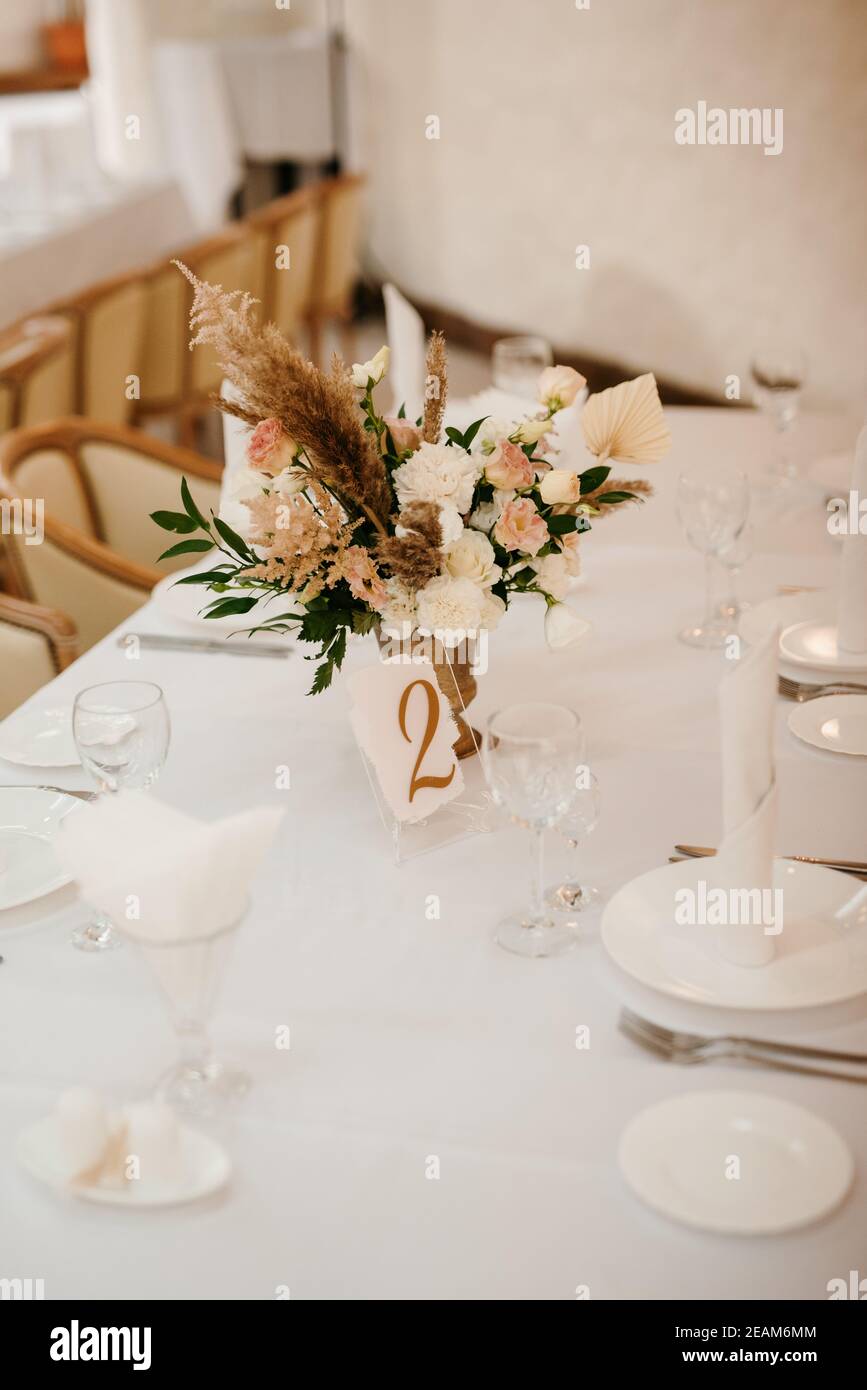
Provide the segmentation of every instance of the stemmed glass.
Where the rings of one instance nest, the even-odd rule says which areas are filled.
[[[158,1095],[180,1112],[202,1118],[216,1114],[228,1103],[245,1094],[249,1086],[248,1074],[230,1068],[213,1056],[207,1030],[222,975],[237,931],[243,920],[243,912],[237,920],[208,933],[168,939],[134,937],[136,946],[151,968],[161,988],[179,1044],[180,1058],[162,1078],[157,1087]]]
[[[577,793],[569,809],[555,827],[556,833],[565,838],[571,850],[576,850],[598,825],[601,807],[601,799],[598,780],[588,769],[582,769]],[[575,914],[592,906],[599,898],[599,890],[576,879],[570,879],[548,889],[545,900],[548,905],[557,911]]]
[[[89,687],[79,693],[74,700],[72,720],[74,742],[82,764],[96,780],[101,795],[111,795],[122,789],[144,789],[152,785],[164,765],[170,741],[170,720],[162,689],[153,683],[137,681],[118,681]],[[115,946],[119,939],[105,914],[94,913],[90,921],[73,932],[72,943],[81,950],[98,951]]]
[[[731,630],[714,600],[714,563],[739,537],[746,523],[749,505],[749,488],[746,476],[741,472],[703,466],[681,474],[678,481],[677,505],[679,517],[690,545],[706,556],[706,616],[698,623],[690,625],[679,634],[680,640],[690,645],[711,649],[723,646]]]
[[[751,363],[751,372],[756,389],[755,394],[756,403],[771,417],[780,436],[785,435],[795,424],[799,410],[800,396],[806,376],[807,365],[804,353],[796,345],[771,339],[763,343],[753,356]],[[797,477],[797,465],[783,452],[779,470],[785,478]]]
[[[578,714],[566,707],[542,702],[517,704],[497,712],[488,720],[481,753],[490,791],[495,803],[507,811],[513,821],[531,830],[532,863],[531,900],[528,910],[505,918],[498,927],[496,939],[503,948],[524,956],[540,957],[558,954],[576,945],[575,933],[567,925],[557,924],[544,902],[543,875],[543,831],[555,825],[570,808],[578,791],[584,751],[584,734]]]
[[[719,611],[730,626],[731,631],[736,632],[740,618],[750,605],[740,600],[738,596],[736,578],[751,557],[754,546],[754,531],[752,525],[748,522],[731,544],[720,551],[717,558],[723,569],[728,572],[727,591],[719,606]]]
[[[536,399],[538,379],[542,371],[553,363],[553,351],[551,346],[544,338],[529,335],[498,339],[492,347],[492,372],[494,385],[500,390],[530,401]]]

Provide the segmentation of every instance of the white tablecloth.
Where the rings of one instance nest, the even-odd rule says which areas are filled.
[[[26,315],[37,312],[53,301],[70,295],[101,279],[149,265],[161,255],[180,248],[196,235],[196,228],[179,186],[171,181],[141,186],[118,186],[115,195],[106,201],[60,216],[50,229],[24,239],[9,228],[5,237],[0,233],[0,327]]]
[[[173,744],[159,793],[169,802],[207,817],[263,801],[286,806],[286,826],[257,883],[252,910],[228,971],[215,1033],[220,1049],[252,1071],[256,1088],[222,1134],[237,1167],[229,1190],[201,1204],[144,1214],[92,1207],[46,1194],[16,1167],[12,1151],[17,1131],[49,1110],[63,1085],[86,1080],[120,1100],[144,1089],[172,1056],[172,1042],[156,993],[131,947],[95,959],[70,949],[71,891],[4,917],[0,930],[0,1275],[44,1277],[47,1297],[272,1298],[280,1285],[302,1298],[510,1297],[571,1299],[586,1284],[592,1298],[825,1298],[827,1281],[863,1266],[867,1161],[862,1092],[842,1083],[719,1065],[683,1070],[651,1058],[616,1032],[619,999],[637,1001],[662,1021],[714,1021],[653,997],[615,976],[598,943],[598,911],[588,918],[584,943],[568,957],[536,962],[507,955],[491,941],[495,919],[525,897],[528,851],[518,830],[502,830],[394,867],[346,721],[342,689],[306,701],[312,667],[297,654],[289,662],[149,653],[132,665],[110,637],[33,701],[56,706],[93,681],[130,675],[158,680],[173,715]],[[476,723],[501,701],[540,695],[574,704],[587,724],[590,757],[603,793],[603,819],[583,855],[584,874],[607,892],[666,859],[675,840],[714,844],[720,832],[717,690],[722,658],[678,645],[673,634],[701,606],[702,562],[679,538],[671,497],[678,467],[701,455],[757,467],[766,447],[762,423],[748,412],[672,410],[673,457],[654,469],[660,492],[647,506],[601,524],[584,544],[585,575],[571,600],[596,628],[584,646],[556,657],[544,649],[540,606],[519,602],[491,643],[492,668],[480,683]],[[744,1089],[799,1101],[838,1127],[857,1155],[856,1186],[844,1206],[818,1226],[783,1238],[738,1239],[689,1231],[644,1208],[625,1187],[614,1160],[622,1128],[645,1105],[692,1089]],[[790,736],[782,700],[776,721],[781,851],[864,857],[865,772],[861,762],[815,751]],[[761,548],[745,584],[752,597],[774,594],[779,584],[819,584],[833,577],[836,555],[821,505],[759,529]],[[834,1047],[867,1049],[864,1001],[799,1016],[749,1017],[750,1027]],[[807,421],[802,432],[806,449],[840,448],[851,436],[834,421]],[[1,780],[86,785],[79,771],[47,777],[3,765]],[[128,626],[163,630],[166,620],[149,607]],[[291,1028],[291,1050],[274,1046],[281,1024]],[[590,1050],[576,1049],[576,1028],[590,1027]],[[430,894],[440,895],[440,918],[425,915]],[[291,789],[274,786],[283,765],[290,768]],[[373,657],[361,642],[350,659]]]

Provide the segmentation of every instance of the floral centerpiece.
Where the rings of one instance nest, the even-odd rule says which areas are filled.
[[[240,491],[248,521],[233,527],[222,517],[201,515],[184,480],[181,512],[154,512],[156,524],[183,537],[159,558],[216,551],[216,564],[177,581],[201,586],[214,595],[204,610],[206,617],[249,614],[265,595],[286,601],[249,631],[288,632],[313,646],[317,666],[310,693],[324,691],[343,662],[349,635],[383,631],[433,636],[447,654],[473,635],[496,629],[515,594],[536,594],[545,604],[545,631],[551,646],[564,646],[583,625],[563,602],[571,577],[579,572],[578,539],[598,517],[651,491],[646,482],[611,479],[608,459],[644,463],[662,457],[670,443],[654,378],[649,374],[589,397],[582,410],[582,431],[592,461],[583,471],[552,466],[554,415],[573,403],[586,382],[571,367],[555,366],[541,373],[538,411],[516,423],[481,418],[464,430],[444,425],[447,385],[445,342],[438,332],[430,340],[423,416],[416,420],[380,414],[374,393],[388,370],[388,348],[349,370],[335,357],[330,374],[315,367],[270,324],[256,325],[251,297],[199,281],[181,265],[194,287],[191,344],[211,343],[234,392],[215,403],[252,426]]]

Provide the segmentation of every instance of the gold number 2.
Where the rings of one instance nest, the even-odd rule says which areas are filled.
[[[411,693],[417,685],[425,691],[428,704],[427,722],[416,761],[410,778],[409,799],[411,803],[417,790],[426,787],[447,787],[454,777],[455,769],[454,765],[447,776],[430,775],[417,776],[422,761],[436,733],[440,716],[440,704],[438,694],[429,680],[418,678],[406,686],[401,697],[399,708],[399,727],[406,741],[413,742],[406,728],[406,714]]]

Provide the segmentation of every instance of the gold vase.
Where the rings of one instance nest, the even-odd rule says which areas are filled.
[[[458,737],[452,746],[459,761],[477,754],[481,746],[481,735],[469,724],[464,716],[466,710],[477,693],[477,684],[469,659],[452,659],[444,648],[437,643],[434,650],[433,667],[439,687],[449,703],[458,732]],[[413,652],[413,640],[403,641],[384,633],[377,626],[376,635],[381,651],[387,648],[392,656],[399,650],[409,655]]]

